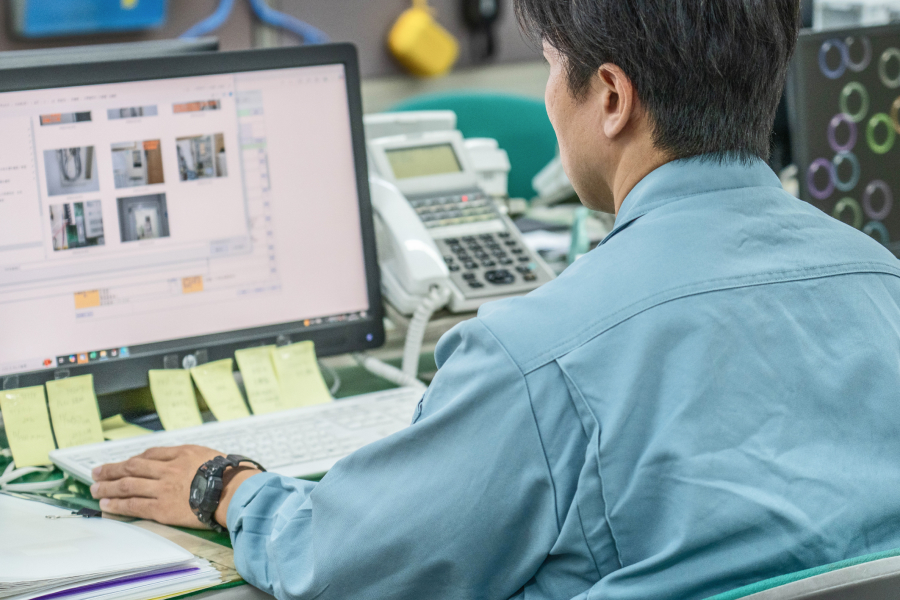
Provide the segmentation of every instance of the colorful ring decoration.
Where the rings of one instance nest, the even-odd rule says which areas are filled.
[[[861,174],[861,169],[859,160],[852,152],[843,152],[836,155],[832,162],[833,166],[834,182],[835,186],[839,191],[848,192],[852,190],[858,185]],[[845,182],[841,181],[839,175],[839,168],[845,162],[849,162],[852,167],[852,174],[849,180]]]
[[[824,200],[833,194],[835,188],[834,179],[834,167],[832,162],[824,158],[821,158],[814,161],[810,166],[807,175],[807,187],[810,194],[815,198],[819,200]],[[821,169],[825,169],[828,173],[828,185],[823,189],[819,189],[815,187],[815,176]]]
[[[866,188],[862,203],[863,208],[867,216],[874,221],[883,221],[891,213],[893,206],[893,197],[891,189],[886,182],[879,180],[873,180]],[[876,212],[872,206],[872,198],[876,191],[881,191],[883,198],[883,205],[881,209]]]
[[[835,116],[830,122],[827,135],[830,146],[837,153],[848,152],[854,149],[856,145],[858,137],[858,129],[856,123],[847,115],[842,113]],[[843,122],[849,127],[849,134],[846,144],[839,144],[836,138],[837,129]]]
[[[825,41],[820,49],[818,60],[821,71],[828,79],[838,79],[846,72],[849,61],[849,53],[847,45],[841,40],[837,39],[831,39]],[[828,64],[828,54],[833,49],[837,49],[841,56],[841,61],[839,66],[835,69],[831,69]]]
[[[850,225],[857,229],[861,229],[863,222],[863,211],[859,204],[853,198],[844,198],[835,205],[832,215],[834,218],[844,222],[841,217],[845,211],[849,209],[853,212],[853,220]]]
[[[881,155],[886,153],[891,150],[895,142],[897,134],[891,119],[886,113],[877,113],[870,119],[867,129],[867,138],[868,144],[873,153]],[[875,138],[876,130],[879,125],[884,125],[887,132],[887,136],[883,142],[879,143]]]
[[[890,116],[895,130],[900,134],[900,95],[893,103],[891,109]]]
[[[874,238],[876,233],[877,233],[881,243],[884,245],[890,244],[890,235],[883,223],[876,221],[872,221],[865,225],[862,232]]]
[[[900,49],[893,47],[884,51],[880,57],[878,69],[880,79],[885,86],[891,89],[900,88]],[[890,78],[887,72],[887,66],[891,59],[895,59],[898,64],[898,72],[896,77]]]
[[[861,36],[859,39],[863,46],[863,59],[859,62],[853,62],[850,58],[850,50],[857,38],[851,37],[847,38],[845,42],[848,49],[847,60],[847,67],[852,71],[858,73],[864,71],[870,64],[872,60],[872,46],[869,38],[865,36]]]
[[[865,87],[859,82],[849,82],[843,89],[840,96],[840,106],[842,113],[855,123],[863,121],[868,113],[870,106],[870,99],[869,94]],[[849,110],[849,99],[855,93],[860,95],[860,107],[858,111],[854,113]]]

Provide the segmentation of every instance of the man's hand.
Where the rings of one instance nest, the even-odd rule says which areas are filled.
[[[195,528],[205,528],[190,509],[189,502],[190,487],[200,465],[223,453],[196,445],[165,448],[153,448],[122,463],[104,465],[95,469],[92,474],[95,482],[91,487],[92,497],[100,499],[100,507],[104,511],[125,516],[154,520],[164,524]],[[215,518],[224,527],[229,502],[240,483],[259,471],[254,469],[241,468],[227,470],[223,479],[225,486]]]

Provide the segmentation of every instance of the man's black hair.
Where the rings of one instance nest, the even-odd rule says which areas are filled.
[[[639,99],[652,121],[655,146],[678,159],[704,154],[733,155],[746,159],[755,156],[768,159],[773,122],[799,31],[799,0],[515,0],[516,10],[522,28],[538,42],[545,41],[561,53],[566,68],[569,90],[576,99],[584,99],[601,64],[614,63],[631,79]]]

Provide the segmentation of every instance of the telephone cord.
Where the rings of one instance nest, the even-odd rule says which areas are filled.
[[[409,323],[405,342],[401,369],[403,373],[416,379],[418,375],[420,356],[427,327],[430,320],[434,313],[444,307],[450,299],[450,291],[443,287],[435,287],[416,309]]]

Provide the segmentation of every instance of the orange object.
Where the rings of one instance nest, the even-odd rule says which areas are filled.
[[[186,277],[182,279],[182,289],[184,294],[198,293],[204,291],[203,276],[195,276],[193,277]]]
[[[91,308],[101,306],[100,294],[99,290],[92,290],[94,291],[79,292],[74,294],[76,310]]]

